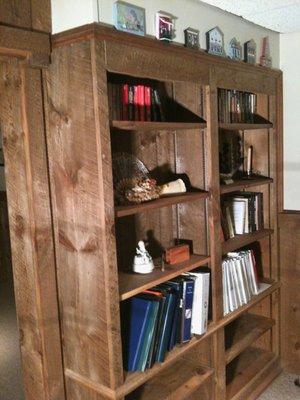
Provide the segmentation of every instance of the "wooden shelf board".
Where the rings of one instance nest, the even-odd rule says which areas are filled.
[[[229,130],[254,130],[265,129],[269,129],[273,127],[273,124],[271,123],[265,122],[267,123],[219,123],[219,128]]]
[[[258,315],[247,313],[245,313],[239,317],[226,327],[225,334],[225,343],[227,348],[225,354],[226,365],[230,362],[248,347],[252,345],[253,342],[270,329],[271,329],[275,322],[273,319]]]
[[[199,362],[188,360],[180,357],[176,362],[149,381],[141,388],[139,388],[128,396],[128,400],[149,400],[158,399],[162,400],[177,399],[185,399],[198,389],[214,374],[213,370],[207,367],[199,366]],[[173,372],[175,371],[180,371],[179,374]]]
[[[269,184],[273,182],[273,178],[263,177],[262,178],[258,178],[249,180],[245,179],[240,179],[233,181],[235,182],[227,185],[223,185],[225,184],[220,185],[220,193],[223,194],[240,190],[247,189],[247,188],[257,186]]]
[[[206,121],[200,122],[161,122],[139,121],[129,121],[115,120],[111,122],[111,127],[122,130],[138,132],[144,132],[158,130],[169,130],[186,129],[184,130],[191,129],[202,129],[206,128]]]
[[[248,234],[238,235],[222,243],[222,250],[223,254],[230,252],[250,244],[251,243],[257,240],[261,239],[270,235],[274,233],[272,229],[261,229],[263,230],[256,231]]]
[[[237,400],[237,398],[241,398],[240,393],[261,371],[276,360],[277,357],[271,352],[260,349],[253,347],[251,347],[246,350],[236,359],[232,361],[232,363],[227,366],[227,372],[226,370],[227,379],[226,400]]]
[[[264,283],[260,293],[252,298],[250,302],[231,313],[227,315],[219,321],[209,323],[207,332],[201,336],[194,336],[190,342],[176,346],[172,351],[168,353],[164,362],[155,364],[152,368],[147,370],[144,372],[131,372],[126,374],[124,383],[118,390],[120,396],[124,396],[132,391],[155,376],[159,374],[166,368],[173,363],[184,354],[203,340],[207,339],[212,334],[225,326],[247,310],[255,305],[275,291],[280,287],[280,283],[267,280],[268,283]]]
[[[165,264],[165,271],[161,271],[159,266],[152,273],[143,275],[144,274],[138,274],[131,272],[119,272],[119,285],[120,299],[123,300],[127,299],[139,293],[152,287],[175,277],[183,273],[191,270],[199,266],[206,265],[210,260],[210,256],[203,256],[193,254],[189,260],[178,264],[172,265]]]
[[[123,206],[115,206],[115,214],[117,218],[126,216],[145,212],[154,209],[166,207],[180,203],[195,201],[209,197],[209,192],[203,191],[196,191],[194,192],[189,192],[184,194],[165,197],[161,197],[161,198],[140,204],[129,205]]]

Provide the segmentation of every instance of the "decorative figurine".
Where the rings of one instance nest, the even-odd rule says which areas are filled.
[[[220,28],[219,27],[215,27],[206,33],[207,47],[207,52],[211,54],[222,56],[226,56],[224,49],[224,35]]]
[[[239,43],[235,37],[233,38],[232,38],[229,44],[229,48],[228,55],[232,60],[236,60],[241,61],[242,59],[242,47],[240,43],[240,41]]]
[[[133,261],[133,269],[134,273],[147,274],[152,272],[154,268],[154,264],[152,258],[146,249],[145,245],[143,241],[139,241],[136,250],[136,254]]]
[[[165,196],[167,195],[184,193],[186,192],[186,186],[183,180],[181,179],[177,179],[177,180],[170,182],[161,186],[160,187],[160,196]]]
[[[145,9],[122,1],[117,1],[114,5],[114,15],[113,13],[115,27],[119,30],[138,35],[145,36]]]
[[[263,40],[262,50],[262,54],[260,58],[260,65],[263,66],[272,68],[272,59],[270,55],[269,37],[264,37]]]
[[[171,14],[160,11],[156,13],[156,38],[162,41],[170,42],[174,39],[175,35],[175,17]]]
[[[251,64],[256,64],[256,44],[254,40],[252,39],[251,39],[244,44],[244,61]]]
[[[200,48],[199,39],[199,30],[194,29],[190,27],[188,27],[188,28],[184,30],[185,38],[185,46],[191,48],[198,49]]]

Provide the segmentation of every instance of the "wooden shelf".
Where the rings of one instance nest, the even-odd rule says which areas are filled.
[[[221,186],[220,184],[220,193],[223,194],[232,192],[245,189],[252,187],[269,184],[273,182],[272,178],[265,177],[259,178],[259,177],[255,179],[248,179],[250,180],[244,179],[240,179],[236,180],[232,183],[227,185],[222,184]]]
[[[271,352],[260,349],[252,347],[243,352],[239,357],[234,360],[227,366],[226,377],[227,383],[226,396],[226,400],[237,400],[248,398],[243,396],[244,389],[250,384],[252,380],[256,378],[258,374],[276,361],[277,357]]]
[[[158,266],[151,274],[137,274],[130,272],[119,272],[119,285],[120,299],[123,300],[127,299],[143,291],[152,287],[175,277],[185,272],[195,269],[196,267],[206,265],[210,260],[210,256],[192,255],[191,256],[190,260],[178,264],[172,265],[165,265],[165,271],[161,271]]]
[[[273,127],[273,124],[268,122],[264,123],[219,123],[219,127],[220,129],[233,130],[254,130],[265,129],[269,129]]]
[[[156,200],[151,201],[140,204],[129,205],[123,206],[115,206],[115,214],[117,218],[141,213],[151,210],[159,208],[167,207],[175,204],[187,202],[194,201],[207,198],[209,196],[209,192],[203,191],[196,192],[192,192],[179,195],[170,196],[166,197],[162,197]]]
[[[213,370],[207,367],[199,366],[199,362],[195,361],[191,361],[180,357],[176,362],[149,381],[145,385],[133,392],[128,396],[128,400],[149,400],[158,399],[162,400],[177,399],[185,399],[197,390],[213,375]],[[174,371],[181,371],[178,374],[174,374]]]
[[[226,241],[222,243],[222,250],[223,254],[230,252],[250,244],[251,243],[258,240],[268,236],[272,234],[274,230],[270,229],[261,229],[263,230],[256,231],[248,234],[238,235],[237,235],[233,238]]]
[[[258,303],[275,291],[280,287],[280,283],[267,280],[268,284],[265,284],[259,294],[253,297],[250,302],[231,313],[227,315],[221,320],[216,323],[209,323],[207,332],[201,336],[195,336],[187,343],[175,347],[172,351],[168,353],[164,362],[162,363],[156,363],[152,368],[147,370],[144,372],[131,372],[126,374],[125,381],[120,390],[120,395],[126,395],[155,376],[160,375],[162,371],[192,348],[218,330],[222,328],[231,322],[244,312]]]
[[[225,356],[226,364],[230,363],[230,362],[248,347],[252,345],[252,343],[267,331],[272,328],[275,322],[273,319],[258,315],[247,313],[245,313],[228,325],[225,330],[225,343],[226,349]]]
[[[206,128],[206,121],[200,122],[159,122],[137,121],[127,121],[115,120],[111,122],[111,127],[122,130],[138,132],[144,132],[158,130],[169,130],[186,129],[184,130],[191,129],[202,129]]]

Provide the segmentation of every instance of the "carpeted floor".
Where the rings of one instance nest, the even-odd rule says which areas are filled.
[[[23,393],[20,360],[19,340],[13,292],[13,287],[11,283],[0,283],[0,400],[24,400],[25,398]]]
[[[294,382],[299,376],[283,372],[267,389],[259,398],[258,400],[300,400],[300,387],[295,386]]]

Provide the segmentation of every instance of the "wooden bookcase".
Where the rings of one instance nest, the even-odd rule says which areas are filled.
[[[59,301],[67,395],[67,400],[98,399],[236,399],[255,398],[280,371],[279,301],[280,297],[277,218],[279,178],[279,160],[282,129],[281,103],[282,99],[281,72],[213,56],[176,45],[167,46],[153,39],[135,37],[98,24],[92,24],[56,35],[53,40],[52,66],[45,74],[45,97],[47,101],[47,137],[53,214]],[[127,373],[123,370],[120,316],[120,302],[172,277],[206,264],[211,268],[212,293],[212,317],[206,334],[172,350],[163,364],[157,364],[144,372]],[[136,206],[115,207],[112,176],[112,151],[129,150],[143,161],[150,170],[157,170],[158,176],[170,172],[187,173],[193,186],[201,190],[184,195],[162,199]],[[259,251],[261,281],[270,285],[246,305],[223,317],[221,263],[223,254],[245,246],[255,246]],[[133,122],[116,120],[113,115],[114,103],[110,88],[112,81],[123,78],[155,81],[166,95],[166,104],[170,104],[166,122]],[[264,193],[264,230],[236,237],[224,243],[220,242],[220,197],[226,193],[246,189]],[[194,254],[190,261],[146,276],[138,276],[125,271],[138,239],[147,238],[168,247],[176,237],[193,240]],[[254,181],[239,181],[227,186],[219,186],[218,128],[238,131],[245,149],[251,144],[254,149],[254,168],[267,178]],[[258,99],[258,114],[269,122],[260,124],[219,124],[217,88],[256,92]],[[178,112],[178,107],[187,111],[184,117]]]

